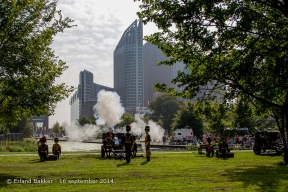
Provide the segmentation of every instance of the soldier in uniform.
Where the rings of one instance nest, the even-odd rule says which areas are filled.
[[[53,155],[57,155],[58,160],[59,159],[61,152],[61,145],[57,142],[59,142],[59,138],[56,137],[54,140],[55,143],[53,144],[52,151]]]
[[[210,155],[211,153],[213,158],[214,154],[214,150],[211,142],[211,138],[209,137],[207,138],[206,151],[206,156],[209,157]]]
[[[220,139],[219,146],[219,152],[222,153],[223,157],[223,158],[227,158],[227,153],[230,153],[230,151],[227,141],[226,143],[226,139],[227,138],[223,137]]]
[[[127,131],[124,136],[125,136],[125,145],[126,161],[128,163],[130,163],[131,153],[131,148],[132,150],[134,146],[134,142],[133,135],[129,133],[131,130],[131,126],[129,125],[126,126],[126,131]]]
[[[114,141],[112,137],[112,133],[111,132],[107,132],[107,136],[103,142],[105,151],[107,157],[110,157],[110,153],[112,152],[112,148],[114,144]]]
[[[38,153],[40,157],[40,161],[42,162],[46,160],[48,156],[49,152],[48,146],[49,145],[45,144],[47,140],[46,137],[42,137],[40,140],[40,144],[41,143],[38,148]]]
[[[150,128],[149,126],[145,126],[145,131],[146,135],[145,137],[145,141],[146,155],[147,161],[150,161],[150,154],[151,156],[150,147],[150,143],[151,139],[149,134]]]

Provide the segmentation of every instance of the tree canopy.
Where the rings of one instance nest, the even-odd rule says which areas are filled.
[[[178,110],[179,110],[181,105],[183,105],[183,102],[178,100],[174,97],[170,96],[172,95],[165,94],[157,98],[148,105],[149,109],[153,111],[151,118],[153,121],[158,122],[160,119],[163,123],[163,128],[166,130],[170,130],[171,128],[171,126],[174,116]]]
[[[124,113],[121,118],[121,122],[116,125],[118,127],[123,127],[136,121],[135,120],[134,116],[132,116],[132,115],[128,113]]]
[[[191,71],[189,75],[180,71],[173,82],[184,89],[180,92],[158,83],[155,88],[159,91],[164,91],[176,96],[181,96],[187,98],[193,98],[204,87],[209,86],[202,98],[208,98],[221,89],[224,94],[223,101],[238,97],[253,104],[259,112],[271,114],[275,118],[285,145],[285,162],[288,162],[288,153],[286,141],[284,135],[284,127],[288,133],[288,17],[288,4],[286,0],[272,0],[268,1],[260,0],[199,0],[195,1],[189,0],[159,0],[155,1],[145,1],[141,11],[137,13],[144,23],[154,22],[161,31],[145,37],[145,40],[158,46],[169,59],[160,63],[171,66],[177,61],[183,61]]]
[[[58,122],[57,120],[56,123],[55,122],[52,128],[52,132],[55,133],[61,133],[62,132],[62,128]]]
[[[49,46],[53,43],[53,38],[57,33],[62,32],[66,28],[70,28],[73,21],[68,18],[63,18],[60,10],[56,11],[56,0],[2,0],[0,3],[0,92],[0,122],[11,123],[18,121],[22,115],[28,116],[35,115],[53,115],[57,103],[67,97],[73,91],[74,87],[69,87],[63,83],[56,85],[54,80],[59,77],[67,67],[65,63],[56,56]]]
[[[187,126],[191,128],[192,128],[194,135],[196,135],[199,139],[203,134],[203,124],[201,118],[199,118],[195,112],[195,107],[193,103],[189,102],[182,106],[181,105],[181,109],[177,111],[173,120],[172,126],[171,126],[173,131],[177,129],[178,128],[184,128]]]

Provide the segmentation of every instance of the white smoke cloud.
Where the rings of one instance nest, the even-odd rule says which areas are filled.
[[[143,121],[143,115],[137,114],[135,114],[135,122],[131,124],[131,132],[136,135],[140,135],[142,140],[144,139],[145,135],[145,131],[144,129],[147,124]],[[151,140],[156,141],[162,141],[162,138],[165,132],[165,131],[161,126],[157,125],[154,121],[150,120],[149,119],[148,124],[150,127],[150,131],[149,133],[151,137]]]
[[[82,127],[76,122],[66,128],[65,126],[65,130],[70,141],[82,141],[87,140],[98,134],[100,134],[111,130],[107,127],[101,128],[103,127],[99,125],[106,125],[113,129],[113,126],[117,124],[121,121],[121,118],[125,111],[121,103],[120,96],[115,92],[113,92],[102,90],[97,95],[98,99],[96,104],[93,108],[98,118],[96,121],[97,125],[91,125],[87,124]],[[131,128],[131,133],[135,135],[141,136],[141,140],[144,140],[145,134],[144,128],[147,124],[143,120],[143,115],[135,114],[135,122],[131,123],[132,130]],[[148,124],[150,127],[150,136],[153,141],[161,141],[165,131],[163,128],[151,120],[149,119]],[[118,132],[126,133],[125,126],[124,128],[116,130]]]
[[[125,111],[121,103],[120,96],[115,92],[113,92],[102,90],[97,94],[97,102],[95,106],[93,108],[96,113],[98,118],[96,121],[97,125],[104,125],[105,123],[110,127],[112,127],[121,121],[121,118]]]
[[[69,141],[81,141],[88,140],[94,136],[95,136],[100,133],[102,133],[102,130],[100,126],[95,125],[91,125],[87,124],[82,127],[76,122],[73,122],[71,126],[67,125],[64,128],[67,135],[69,139]]]

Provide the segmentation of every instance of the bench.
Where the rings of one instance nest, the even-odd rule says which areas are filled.
[[[202,150],[204,149],[206,153],[206,144],[198,144],[197,146],[198,150],[198,154],[202,154],[204,152]]]

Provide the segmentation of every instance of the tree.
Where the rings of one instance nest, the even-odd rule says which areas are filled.
[[[195,107],[193,103],[189,102],[184,106],[181,106],[181,109],[177,111],[173,120],[173,122],[171,126],[173,131],[177,129],[178,128],[183,128],[187,126],[192,128],[194,135],[196,135],[199,139],[203,134],[203,125],[202,120],[198,117],[197,116],[195,112]]]
[[[132,115],[128,113],[124,113],[121,118],[121,122],[117,124],[119,125],[116,126],[121,127],[123,127],[127,125],[128,124],[130,124],[136,121],[135,120],[134,116],[132,116]]]
[[[142,11],[137,13],[144,23],[154,22],[161,31],[144,38],[149,42],[158,46],[169,59],[160,63],[171,66],[177,61],[183,61],[192,72],[188,75],[180,71],[172,83],[177,83],[179,87],[185,87],[182,91],[173,90],[162,84],[156,84],[156,90],[169,93],[175,96],[181,96],[185,98],[193,98],[205,85],[210,85],[209,89],[203,95],[203,100],[213,96],[217,90],[225,91],[223,101],[233,99],[237,97],[253,104],[260,114],[270,114],[275,119],[284,143],[284,161],[288,164],[288,151],[284,133],[288,133],[288,18],[288,10],[287,1],[272,0],[268,1],[260,0],[231,0],[214,1],[200,0],[196,1],[184,0],[165,0],[149,1],[145,3],[142,7]],[[229,92],[225,89],[229,87]]]
[[[0,122],[4,123],[16,123],[23,115],[29,117],[32,115],[53,115],[57,103],[67,97],[75,89],[64,84],[55,84],[55,79],[59,77],[67,67],[65,63],[56,56],[49,46],[53,43],[53,38],[57,33],[62,32],[66,28],[72,27],[71,22],[73,22],[71,19],[62,17],[61,12],[56,10],[56,0],[49,1],[49,0],[5,0],[0,2],[0,95]]]
[[[181,105],[183,105],[183,102],[178,100],[170,95],[168,95],[167,94],[159,97],[150,103],[148,107],[153,111],[151,118],[153,121],[158,122],[160,119],[163,123],[163,128],[167,131],[169,131],[171,128],[172,121],[176,113],[180,108]]]
[[[83,116],[78,119],[78,123],[82,126],[84,126],[86,124],[91,124],[91,120],[85,116]]]
[[[58,122],[57,120],[56,123],[55,122],[52,128],[52,132],[55,133],[61,133],[62,129],[59,123]]]
[[[23,137],[30,138],[32,135],[33,129],[33,125],[31,123],[31,118],[29,118],[22,116],[20,121],[17,122],[16,126],[7,125],[8,128],[9,126],[9,132],[12,133],[23,133]]]
[[[66,134],[66,129],[69,128],[69,125],[64,121],[61,126],[61,133]]]
[[[2,124],[0,124],[0,134],[5,134],[9,132],[8,128],[4,125]]]
[[[207,133],[214,132],[221,133],[223,132],[225,128],[230,127],[232,126],[231,122],[233,121],[231,117],[232,115],[231,113],[229,116],[229,110],[225,105],[225,104],[220,103],[216,100],[212,102],[198,103],[195,107],[195,113],[204,121],[207,128],[206,131]]]

